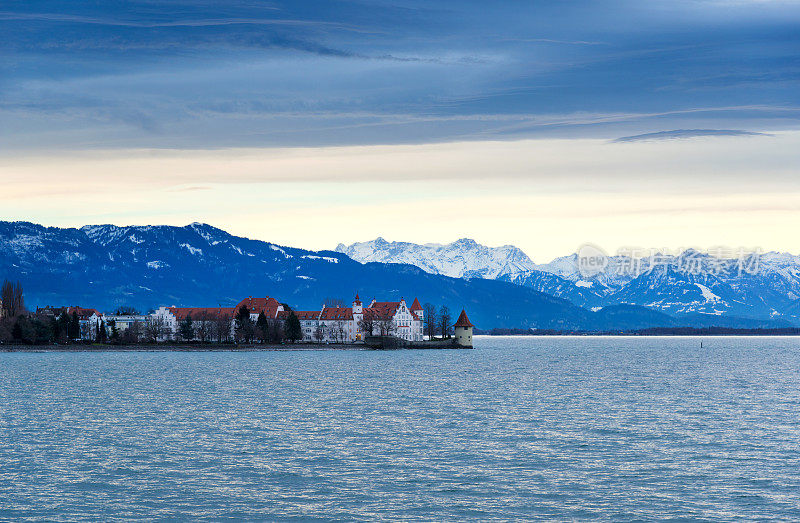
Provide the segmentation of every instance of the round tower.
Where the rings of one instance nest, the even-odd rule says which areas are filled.
[[[458,346],[472,348],[473,325],[469,320],[463,308],[454,327],[455,340]]]

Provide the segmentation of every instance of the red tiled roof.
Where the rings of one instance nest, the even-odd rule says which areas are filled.
[[[400,306],[400,302],[375,302],[369,307],[370,309],[379,310],[384,314],[388,314],[389,313],[393,314]]]
[[[387,317],[386,311],[382,309],[365,308],[363,311],[363,318],[366,319],[378,320],[383,319]]]
[[[364,309],[364,318],[380,319],[393,317],[399,307],[401,302],[375,302],[368,308]],[[413,318],[416,320],[420,320],[414,309],[409,309]],[[416,298],[414,304],[419,305],[419,303]],[[417,310],[423,310],[420,306]]]
[[[191,316],[193,321],[198,321],[202,319],[207,319],[232,318],[236,309],[232,308],[210,307],[211,308],[189,307],[171,307],[167,309],[175,316],[177,320],[181,321],[185,320],[187,316]]]
[[[353,315],[352,308],[347,308],[325,307],[322,311],[320,319],[325,320],[353,320]]]
[[[411,311],[414,311],[423,310],[416,296],[410,308]]]
[[[244,299],[236,305],[235,309],[239,310],[242,306],[246,307],[248,311],[255,314],[263,312],[269,318],[275,318],[279,307],[281,304],[274,298],[270,297],[258,298],[249,297]]]
[[[311,320],[318,319],[321,311],[293,311],[299,320]],[[280,319],[284,319],[288,318],[292,311],[279,311],[277,317]]]
[[[473,327],[473,325],[469,320],[464,310],[462,308],[462,310],[459,317],[457,321],[454,325],[454,327]]]
[[[77,306],[67,307],[67,314],[72,315],[73,313],[77,313],[77,316],[82,319],[88,318],[93,315],[102,316],[96,309],[92,309],[84,308]]]

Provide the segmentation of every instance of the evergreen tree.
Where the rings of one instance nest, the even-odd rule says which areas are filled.
[[[237,312],[235,320],[236,326],[236,336],[240,341],[244,341],[247,343],[251,343],[253,338],[254,330],[253,322],[250,318],[250,314],[247,308],[243,305]]]
[[[50,325],[46,322],[35,318],[31,323],[32,328],[31,330],[32,338],[31,343],[42,344],[50,343],[53,339],[53,333]]]
[[[107,340],[107,333],[106,329],[105,322],[101,320],[100,324],[97,324],[95,341],[98,343],[105,343]]]
[[[268,335],[269,328],[269,324],[267,319],[263,311],[259,315],[256,322],[256,332],[258,337],[262,343],[266,342]]]
[[[23,341],[23,326],[24,318],[20,316],[14,324],[12,331],[12,336],[14,340],[19,342]]]
[[[180,329],[180,335],[186,342],[190,341],[194,338],[194,334],[193,321],[191,315],[187,315],[183,322],[181,322]]]
[[[120,335],[119,331],[116,326],[116,321],[112,319],[109,323],[109,324],[111,331],[110,340],[114,343],[118,343],[120,340]]]
[[[12,329],[12,335],[15,341],[22,343],[28,344],[47,343],[50,338],[50,327],[45,323],[36,319],[33,320],[23,315],[18,316]]]
[[[54,316],[50,320],[50,337],[51,339],[56,341],[60,339],[62,334],[61,331],[61,326],[58,320]]]
[[[64,312],[58,317],[59,332],[59,336],[56,341],[59,341],[69,339],[70,324],[71,324],[69,315]]]
[[[81,328],[79,319],[76,311],[73,311],[69,326],[68,333],[70,340],[75,340],[80,339],[81,335]]]
[[[302,328],[300,322],[298,318],[292,310],[289,315],[286,321],[285,327],[285,331],[286,337],[294,343],[302,338]]]

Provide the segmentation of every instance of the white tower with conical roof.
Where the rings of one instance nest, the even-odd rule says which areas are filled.
[[[459,346],[464,347],[472,348],[473,326],[469,320],[463,308],[458,319],[454,326],[455,341]]]

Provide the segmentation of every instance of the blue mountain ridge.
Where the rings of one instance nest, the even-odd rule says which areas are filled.
[[[430,274],[412,265],[387,263],[359,263],[338,252],[303,250],[235,236],[207,224],[194,223],[185,227],[90,225],[80,229],[48,227],[27,222],[0,221],[0,278],[22,281],[28,306],[77,305],[108,311],[125,304],[144,311],[163,305],[194,306],[232,306],[246,296],[272,296],[296,309],[316,310],[327,297],[340,298],[348,304],[357,291],[363,299],[393,300],[402,297],[448,306],[455,317],[462,307],[478,327],[596,330],[629,329],[666,326],[715,326],[719,319],[705,314],[679,321],[667,314],[635,305],[610,306],[595,312],[528,287],[508,282],[475,278],[455,278]],[[742,320],[726,317],[726,326],[785,326],[775,322]]]

